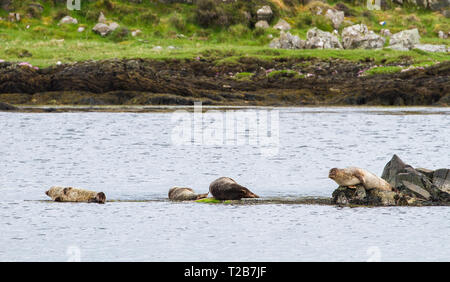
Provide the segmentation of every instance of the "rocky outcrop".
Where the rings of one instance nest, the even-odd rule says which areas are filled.
[[[338,187],[332,194],[333,202],[339,205],[365,205],[382,206],[405,205],[450,205],[450,169],[439,169],[434,171],[429,169],[419,168],[415,169],[411,166],[405,163],[395,154],[390,161],[386,164],[381,177],[391,184],[395,191],[383,191],[376,189],[367,190],[362,185],[357,185],[356,189],[343,186]]]
[[[308,29],[307,35],[306,48],[311,49],[342,49],[342,46],[340,42],[337,37],[329,32],[323,31],[315,27],[309,30]]]
[[[390,44],[389,48],[396,50],[406,51],[409,50],[413,49],[415,45],[420,43],[420,36],[417,28],[414,29],[406,30],[393,34],[390,39]]]
[[[343,47],[346,49],[354,49],[358,48],[367,49],[376,49],[383,48],[386,39],[376,34],[372,31],[369,31],[367,26],[363,24],[358,24],[351,26],[345,28],[342,33]]]
[[[288,32],[285,32],[281,31],[280,36],[281,37],[273,39],[271,43],[269,45],[270,48],[281,49],[304,49],[306,44],[304,40],[302,40],[297,36],[295,36]]]

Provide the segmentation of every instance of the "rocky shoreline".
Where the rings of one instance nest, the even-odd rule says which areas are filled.
[[[419,105],[449,106],[450,102],[450,60],[428,67],[411,67],[399,72],[388,74],[363,75],[364,71],[377,66],[369,57],[364,61],[356,62],[334,59],[300,58],[287,58],[270,61],[249,57],[244,57],[235,62],[219,64],[214,59],[200,58],[189,60],[168,59],[164,60],[136,59],[116,59],[100,61],[90,61],[59,65],[41,69],[29,65],[6,62],[0,63],[0,102],[16,105],[82,105],[91,106],[114,105],[190,105],[199,100],[205,105],[254,106],[352,105],[412,106]],[[412,64],[405,58],[401,65],[407,67]],[[14,107],[0,107],[0,110],[14,110]]]

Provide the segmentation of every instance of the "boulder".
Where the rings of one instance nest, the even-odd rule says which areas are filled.
[[[285,20],[281,19],[277,22],[277,24],[272,28],[277,29],[283,31],[287,31],[291,29],[291,27]]]
[[[433,172],[432,183],[441,191],[450,194],[450,169],[439,169]]]
[[[415,44],[413,48],[428,52],[450,52],[450,48],[446,48],[448,47],[445,45],[426,44]]]
[[[417,28],[414,29],[406,30],[393,34],[390,39],[390,44],[389,48],[397,50],[408,50],[413,49],[415,45],[420,43],[420,36]]]
[[[271,7],[266,5],[257,10],[257,19],[260,20],[264,20],[268,22],[270,21],[273,15],[273,13],[271,9]]]
[[[62,24],[78,24],[78,23],[77,19],[73,18],[69,16],[66,16],[62,18],[59,23]]]
[[[281,31],[280,36],[281,37],[273,39],[269,45],[270,48],[283,49],[304,49],[306,44],[306,42],[298,37],[293,35],[288,32]]]
[[[259,28],[266,29],[270,27],[267,21],[263,20],[258,21],[255,25],[255,28]]]
[[[330,19],[333,24],[334,28],[337,29],[339,28],[344,20],[344,12],[333,9],[328,9],[325,15],[326,18]]]
[[[382,37],[376,34],[372,31],[369,31],[366,25],[362,24],[353,25],[345,28],[342,33],[343,47],[346,49],[354,49],[358,48],[369,49],[375,49],[382,48],[385,43],[385,38]]]
[[[105,36],[107,35],[118,28],[119,26],[120,25],[115,22],[113,22],[108,25],[103,23],[97,23],[92,30],[96,33],[100,34],[101,36]]]
[[[342,46],[337,37],[329,32],[323,31],[315,27],[309,30],[308,29],[307,35],[306,48],[311,49],[342,49]]]
[[[385,165],[381,178],[382,178],[388,182],[394,187],[395,187],[395,183],[393,182],[397,174],[401,173],[406,172],[406,168],[411,166],[406,164],[395,154],[394,154],[390,161]]]

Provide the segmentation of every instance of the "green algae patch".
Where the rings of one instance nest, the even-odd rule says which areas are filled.
[[[228,204],[232,202],[228,200],[224,201],[218,200],[214,198],[206,198],[198,200],[194,201],[196,202],[201,203],[220,204]]]

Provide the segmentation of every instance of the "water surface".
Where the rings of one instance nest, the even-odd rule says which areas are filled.
[[[330,206],[294,205],[213,205],[194,203],[172,203],[165,200],[168,189],[174,186],[186,186],[205,193],[211,181],[220,176],[230,176],[263,197],[330,196],[336,185],[326,177],[330,167],[360,166],[379,174],[394,152],[411,165],[429,168],[450,167],[450,108],[339,108],[280,108],[273,110],[279,117],[276,155],[265,154],[257,144],[193,144],[175,145],[173,141],[174,124],[172,112],[144,113],[0,113],[0,223],[2,234],[0,238],[0,260],[41,261],[63,261],[78,258],[84,261],[187,261],[243,261],[311,261],[420,260],[435,261],[450,260],[450,216],[448,207],[339,208]],[[105,192],[109,200],[152,200],[147,202],[111,202],[104,205],[55,203],[46,202],[45,190],[54,185],[81,187]],[[269,108],[242,110],[261,114]]]

